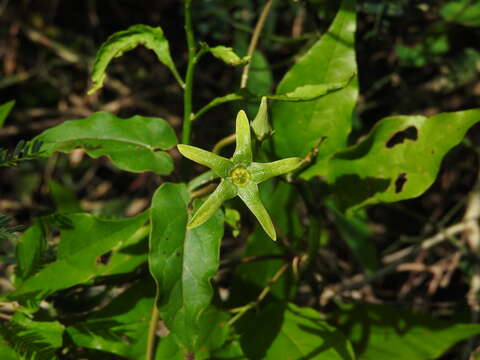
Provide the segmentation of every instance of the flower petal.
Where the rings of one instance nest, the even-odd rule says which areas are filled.
[[[267,234],[274,240],[276,240],[276,232],[274,226],[270,217],[261,200],[259,194],[258,187],[255,183],[251,183],[246,186],[238,188],[238,194],[239,196],[255,216]]]
[[[190,220],[187,226],[188,229],[191,229],[201,225],[209,219],[222,204],[223,202],[232,198],[237,195],[237,188],[227,180],[222,180],[218,186],[215,190],[200,207],[193,216]]]
[[[302,162],[302,158],[291,157],[273,162],[269,163],[259,163],[253,162],[247,169],[252,177],[252,181],[257,184],[267,180],[273,177],[287,173],[292,171],[296,169]]]
[[[236,148],[232,160],[237,164],[241,164],[247,167],[252,161],[251,138],[250,129],[250,125],[246,113],[242,110],[238,112],[236,120]]]
[[[228,159],[213,153],[193,146],[182,144],[178,144],[177,147],[180,153],[187,158],[205,166],[206,166],[214,171],[214,173],[221,177],[227,177],[230,171],[233,167],[233,163]]]

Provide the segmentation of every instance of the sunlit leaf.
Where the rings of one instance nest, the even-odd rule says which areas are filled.
[[[411,198],[421,195],[434,181],[437,175],[443,158],[450,149],[461,142],[469,128],[480,121],[480,109],[438,114],[432,117],[414,116],[398,116],[386,118],[377,123],[366,138],[358,144],[339,152],[330,158],[325,168],[320,168],[317,164],[304,173],[305,178],[320,174],[326,174],[327,181],[333,185],[334,196],[343,209],[382,202],[393,202]]]
[[[16,290],[8,294],[8,299],[24,302],[28,305],[35,306],[38,300],[56,291],[89,281],[98,274],[103,265],[97,262],[97,258],[106,253],[119,243],[129,238],[146,220],[148,216],[148,211],[133,218],[122,220],[103,220],[87,214],[76,214],[68,216],[72,226],[61,230],[61,239],[58,249],[58,255],[57,260],[44,266],[41,270],[21,284]]]
[[[480,324],[466,324],[443,321],[435,319],[423,314],[415,313],[402,309],[398,306],[394,306],[367,304],[344,305],[341,311],[337,312],[339,326],[352,343],[358,355],[359,360],[393,359],[400,360],[416,360],[437,359],[449,349],[458,342],[480,333]]]
[[[441,14],[445,20],[461,24],[465,26],[476,27],[480,26],[480,1],[465,0],[461,0],[455,1],[450,0],[443,5],[441,9]]]
[[[164,150],[168,150],[176,144],[176,136],[172,128],[165,120],[158,118],[135,116],[125,119],[119,118],[109,113],[99,112],[82,119],[68,121],[47,130],[34,139],[43,141],[43,156],[49,156],[54,152],[63,152],[67,153],[77,148],[83,148],[90,156],[97,158],[103,155],[108,156],[115,165],[121,169],[134,172],[152,171],[159,174],[169,174],[173,169],[173,164],[170,156]]]
[[[355,75],[348,84],[340,90],[332,92],[315,100],[304,102],[274,102],[271,107],[272,121],[275,132],[273,139],[276,153],[280,157],[297,156],[304,157],[312,148],[317,147],[321,139],[325,139],[320,146],[318,160],[320,164],[325,157],[345,146],[351,129],[352,113],[358,94],[357,79]],[[355,0],[343,0],[339,11],[329,29],[298,61],[285,75],[275,91],[279,95],[307,89],[315,89],[315,86],[329,86],[326,84],[340,83],[350,78],[357,73],[354,44],[354,37],[356,25]]]
[[[270,360],[285,359],[300,360],[304,359],[319,360],[354,360],[355,358],[351,345],[342,333],[327,323],[319,313],[312,308],[302,308],[289,303],[287,308],[282,304],[269,304],[262,312],[248,316],[238,328],[242,334],[241,341],[243,350],[249,359],[261,359]]]
[[[64,326],[57,321],[36,321],[32,320],[20,312],[16,312],[10,321],[0,324],[0,333],[3,337],[3,341],[13,347],[18,355],[18,359],[53,360],[57,360],[56,351],[63,345],[63,338]]]
[[[348,79],[334,83],[307,85],[300,86],[289,92],[284,94],[272,95],[266,97],[272,100],[279,101],[302,102],[311,101],[326,95],[330,93],[343,88],[348,84],[351,79],[351,75]]]
[[[242,58],[236,54],[232,48],[223,46],[219,45],[221,46],[210,47],[209,50],[212,54],[212,55],[221,60],[225,63],[232,66],[236,66],[245,65],[250,60],[247,56]]]
[[[218,269],[220,244],[224,227],[223,214],[219,211],[202,225],[187,231],[188,211],[187,213],[188,193],[185,185],[181,184],[164,183],[154,194],[151,210],[151,228],[149,252],[149,267],[158,287],[158,303],[160,314],[166,325],[182,346],[191,351],[197,350],[202,344],[205,311],[209,306],[213,293],[210,281]]]

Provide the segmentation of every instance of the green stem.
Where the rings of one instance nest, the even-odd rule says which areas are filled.
[[[184,115],[182,135],[182,144],[189,144],[190,142],[192,111],[193,80],[193,78],[195,65],[197,60],[196,57],[196,49],[192,21],[191,6],[192,0],[185,0],[185,25],[184,25],[186,34],[188,53],[188,63],[185,81],[184,102]]]
[[[230,144],[235,143],[236,139],[236,134],[232,134],[222,139],[218,142],[215,145],[212,151],[212,152],[216,154],[220,154],[220,151],[226,146]]]
[[[157,307],[156,302],[154,302],[152,310],[150,322],[149,327],[147,345],[146,356],[146,360],[152,360],[154,359],[155,341],[155,335],[156,333],[159,316],[158,308]]]

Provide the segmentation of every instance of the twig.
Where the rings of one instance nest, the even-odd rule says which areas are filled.
[[[264,26],[266,20],[271,9],[273,4],[273,0],[268,0],[265,6],[262,11],[254,30],[248,49],[247,54],[251,59],[255,50],[257,46],[259,38]],[[242,73],[241,80],[240,88],[247,88],[248,78],[249,74],[251,65],[251,60],[244,68]]]
[[[241,307],[230,310],[237,314],[228,321],[228,325],[232,325],[247,312],[261,303],[271,290],[272,285],[279,279],[288,268],[290,264],[285,262],[279,269],[270,280],[267,285],[258,296],[256,300]]]
[[[461,222],[446,228],[442,231],[431,237],[426,239],[417,245],[413,245],[398,251],[392,254],[387,255],[382,258],[384,263],[393,263],[399,260],[402,260],[406,257],[418,252],[418,251],[428,249],[445,240],[450,238],[455,235],[464,231],[469,228],[470,225],[466,222]]]
[[[351,290],[360,288],[365,285],[383,277],[390,273],[396,271],[399,265],[412,256],[419,253],[422,250],[426,250],[444,241],[452,238],[452,237],[469,229],[470,225],[468,222],[461,222],[447,228],[433,236],[426,239],[417,245],[410,246],[394,253],[383,257],[382,262],[388,264],[384,267],[371,275],[359,274],[338,284],[335,284],[327,287],[324,291],[320,299],[320,304],[323,305],[327,304],[330,299],[340,293]]]
[[[223,268],[236,266],[242,264],[250,263],[259,261],[274,260],[289,260],[289,256],[287,255],[275,254],[266,254],[268,255],[264,255],[250,256],[237,259],[238,258],[230,259],[226,259],[225,261],[221,262],[220,267]]]
[[[25,24],[22,24],[23,29],[28,38],[34,42],[36,42],[51,49],[61,58],[69,63],[86,65],[88,63],[81,56],[72,50],[61,44],[49,38],[37,30]]]
[[[465,239],[472,254],[478,257],[480,250],[480,226],[478,220],[480,216],[480,171],[479,171],[474,189],[470,193],[468,197],[467,206],[464,217],[464,221],[469,225],[468,231],[465,232]],[[480,265],[477,260],[473,266],[469,290],[466,297],[471,310],[471,323],[477,323],[480,318]],[[466,346],[465,359],[469,358],[475,347],[477,341],[477,337],[472,337],[468,342]]]

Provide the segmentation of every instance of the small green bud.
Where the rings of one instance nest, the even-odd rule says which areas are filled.
[[[271,135],[273,132],[268,119],[267,99],[266,97],[262,97],[260,106],[257,114],[254,120],[252,121],[251,126],[257,139],[260,141],[262,141]]]

